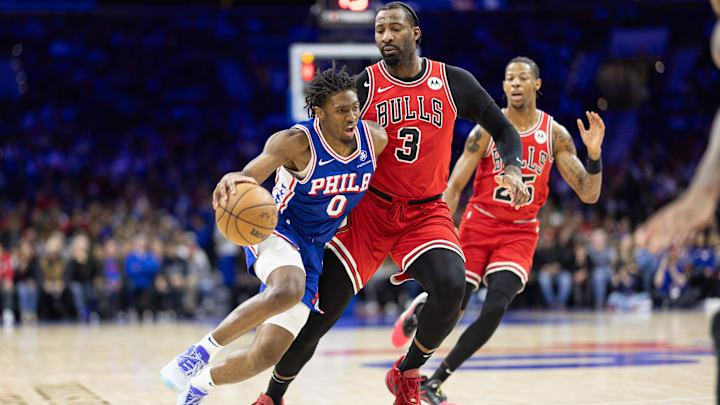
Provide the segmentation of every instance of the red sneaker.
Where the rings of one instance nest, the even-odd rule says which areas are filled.
[[[421,405],[420,392],[420,383],[422,380],[419,369],[412,369],[402,372],[397,368],[404,357],[403,356],[395,362],[394,367],[387,372],[385,380],[387,387],[396,398],[394,405]]]
[[[257,400],[251,405],[274,405],[274,401],[267,395],[263,393],[261,393]],[[281,405],[284,405],[284,400],[282,400]]]
[[[419,305],[424,305],[427,300],[428,294],[424,292],[417,296],[403,313],[399,316],[394,325],[391,336],[391,342],[396,347],[403,347],[412,338],[417,328],[417,309]]]

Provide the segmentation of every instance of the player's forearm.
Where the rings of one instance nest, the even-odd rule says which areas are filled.
[[[559,172],[565,180],[573,189],[581,200],[585,203],[591,204],[597,202],[601,191],[602,179],[602,172],[590,174],[575,154],[566,151],[555,156]]]
[[[477,166],[477,160],[469,156],[464,152],[458,160],[450,176],[448,183],[447,190],[454,193],[459,193],[464,189]]]
[[[263,182],[278,168],[284,163],[284,160],[268,154],[263,153],[247,164],[238,174],[242,176],[246,176],[254,179],[259,185]]]
[[[716,203],[720,196],[720,110],[717,111],[710,134],[709,146],[704,154],[697,171],[693,178],[690,187],[690,191],[699,192],[707,198],[715,199]]]
[[[591,204],[597,202],[599,198],[601,190],[602,180],[602,173],[592,174],[586,172],[586,175],[581,184],[580,188],[577,192],[578,196],[583,202]]]

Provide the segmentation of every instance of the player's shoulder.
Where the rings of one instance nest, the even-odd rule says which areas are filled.
[[[305,151],[309,146],[309,132],[306,132],[307,128],[299,124],[293,125],[293,127],[279,131],[273,134],[267,142],[277,148],[289,151]]]
[[[366,126],[370,136],[372,139],[374,144],[378,145],[378,143],[387,144],[388,138],[385,128],[376,122],[371,120],[361,120]]]

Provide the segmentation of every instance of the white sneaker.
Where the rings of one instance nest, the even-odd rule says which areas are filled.
[[[200,404],[201,401],[208,393],[200,389],[188,384],[179,396],[176,405],[195,405]]]
[[[180,392],[188,386],[191,378],[199,374],[202,370],[209,362],[210,354],[201,346],[192,345],[187,351],[177,356],[161,369],[160,373],[163,381],[167,387],[176,392]]]

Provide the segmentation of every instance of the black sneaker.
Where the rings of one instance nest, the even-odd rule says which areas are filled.
[[[431,405],[453,405],[447,402],[447,397],[440,389],[440,381],[436,379],[431,380],[424,380],[420,387],[420,397],[422,402]]]

